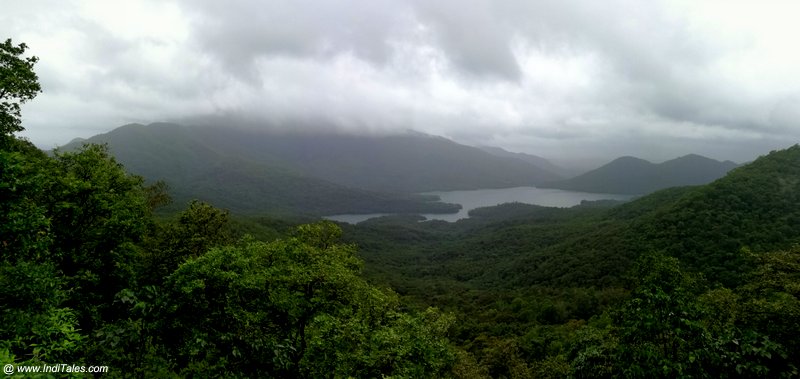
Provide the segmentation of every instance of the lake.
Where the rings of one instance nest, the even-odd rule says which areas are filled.
[[[583,200],[593,201],[606,199],[615,200],[626,200],[631,199],[633,195],[587,193],[554,189],[544,189],[533,187],[515,187],[513,188],[454,191],[428,192],[424,194],[439,196],[442,202],[459,204],[463,207],[458,213],[446,214],[422,214],[428,220],[442,220],[452,222],[469,217],[468,212],[474,208],[493,206],[505,203],[515,202],[554,207],[569,207],[577,205]],[[373,214],[345,214],[326,216],[326,219],[354,224],[371,218],[389,215],[388,213],[377,213]]]

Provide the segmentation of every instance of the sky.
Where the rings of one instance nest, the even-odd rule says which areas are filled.
[[[76,137],[89,137],[128,123],[176,122],[186,124],[242,125],[286,131],[333,131],[351,133],[401,133],[411,130],[443,136],[464,144],[499,146],[511,151],[531,153],[561,162],[588,162],[630,155],[658,162],[694,152],[717,159],[744,162],[800,141],[800,21],[800,3],[795,1],[473,0],[303,0],[269,1],[215,0],[135,1],[3,0],[0,16],[0,38],[26,43],[40,60],[35,67],[44,92],[23,107],[24,136],[44,149],[64,144]]]

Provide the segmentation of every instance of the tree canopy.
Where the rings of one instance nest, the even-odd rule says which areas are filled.
[[[37,75],[33,69],[34,64],[38,61],[38,57],[22,57],[28,47],[25,43],[13,44],[11,38],[0,44],[0,135],[7,137],[16,132],[24,130],[21,120],[21,104],[33,99],[41,90]]]

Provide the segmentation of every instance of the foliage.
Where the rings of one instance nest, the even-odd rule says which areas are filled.
[[[4,224],[2,265],[0,269],[0,300],[7,305],[0,312],[0,351],[15,362],[86,362],[90,355],[115,365],[118,370],[109,376],[194,375],[315,377],[326,376],[441,376],[447,374],[457,358],[445,336],[454,319],[433,309],[422,312],[405,312],[393,292],[373,287],[360,277],[361,262],[355,255],[355,247],[337,242],[342,231],[330,222],[298,227],[293,236],[262,243],[251,238],[235,242],[228,213],[196,201],[171,221],[154,222],[151,195],[141,178],[127,174],[102,146],[90,145],[78,152],[56,153],[53,157],[4,151],[3,189],[8,195],[2,202]]]
[[[146,285],[153,284],[163,284],[164,279],[172,273],[182,263],[191,258],[200,256],[213,247],[226,245],[234,242],[232,234],[228,212],[217,209],[205,203],[197,201],[192,201],[185,210],[180,213],[173,222],[157,224],[151,234],[144,240],[138,261],[137,271],[140,284]]]
[[[84,332],[100,325],[116,292],[130,285],[131,243],[137,240],[146,230],[148,223],[140,194],[141,179],[129,175],[108,156],[102,147],[94,146],[78,152],[47,157],[37,150],[21,149],[0,151],[2,170],[0,177],[0,191],[6,192],[0,207],[2,250],[2,268],[0,272],[0,295],[5,306],[1,312],[3,348],[15,356],[36,361],[81,361],[86,339]]]
[[[38,57],[21,57],[27,49],[27,45],[23,43],[15,46],[10,38],[0,44],[0,143],[5,144],[9,143],[11,134],[24,130],[21,124],[21,104],[33,99],[41,90],[37,76],[33,69],[34,64],[38,61]]]
[[[20,259],[40,261],[48,254],[47,252],[53,241],[50,231],[50,225],[46,207],[42,204],[48,188],[48,180],[42,166],[47,162],[40,156],[14,151],[0,150],[0,208],[0,252],[6,261],[13,262]]]
[[[633,271],[640,280],[630,299],[611,312],[614,322],[606,328],[587,328],[571,354],[576,377],[618,376],[631,377],[706,377],[710,378],[763,377],[795,377],[799,372],[790,357],[797,356],[796,335],[798,331],[794,312],[764,312],[774,319],[754,322],[750,317],[761,314],[760,310],[751,308],[755,304],[764,305],[764,294],[753,293],[751,288],[763,286],[762,278],[757,275],[748,282],[734,291],[723,288],[707,289],[700,284],[696,276],[683,272],[675,258],[658,255],[646,255]],[[766,259],[778,264],[760,264],[758,271],[768,270],[797,272],[786,259],[775,260],[776,255],[786,257],[787,252],[763,254]],[[781,301],[796,307],[797,297],[782,292]],[[783,336],[771,328],[776,322],[785,326]],[[800,255],[798,251],[794,251],[789,261],[796,261]]]
[[[358,276],[360,262],[354,255],[353,247],[336,243],[340,230],[331,223],[300,226],[296,237],[270,242],[244,241],[241,245],[214,249],[180,267],[167,281],[171,299],[170,318],[173,322],[169,334],[180,354],[179,364],[188,367],[185,373],[209,370],[244,374],[250,376],[304,377],[397,375],[411,377],[430,376],[447,370],[452,359],[447,343],[442,338],[450,323],[431,310],[420,317],[398,312],[397,301],[393,296],[369,285]],[[200,312],[206,315],[202,318],[194,317]]]
[[[76,313],[64,305],[70,294],[63,277],[59,276],[52,264],[28,262],[23,261],[13,265],[8,262],[0,263],[0,303],[5,304],[0,311],[0,350],[17,356],[28,362],[78,362],[82,360],[81,353],[85,347],[85,337],[79,332]]]

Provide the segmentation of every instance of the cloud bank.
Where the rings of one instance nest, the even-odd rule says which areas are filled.
[[[800,52],[793,45],[800,28],[793,15],[800,14],[800,6],[790,2],[596,1],[456,0],[246,1],[38,1],[10,0],[0,18],[0,35],[28,44],[40,60],[37,69],[45,92],[24,108],[25,135],[44,148],[64,143],[75,137],[87,137],[129,122],[234,122],[286,130],[327,129],[363,133],[392,133],[412,129],[445,136],[467,144],[487,144],[563,160],[609,159],[621,155],[634,155],[658,161],[693,152],[741,162],[800,140]]]

